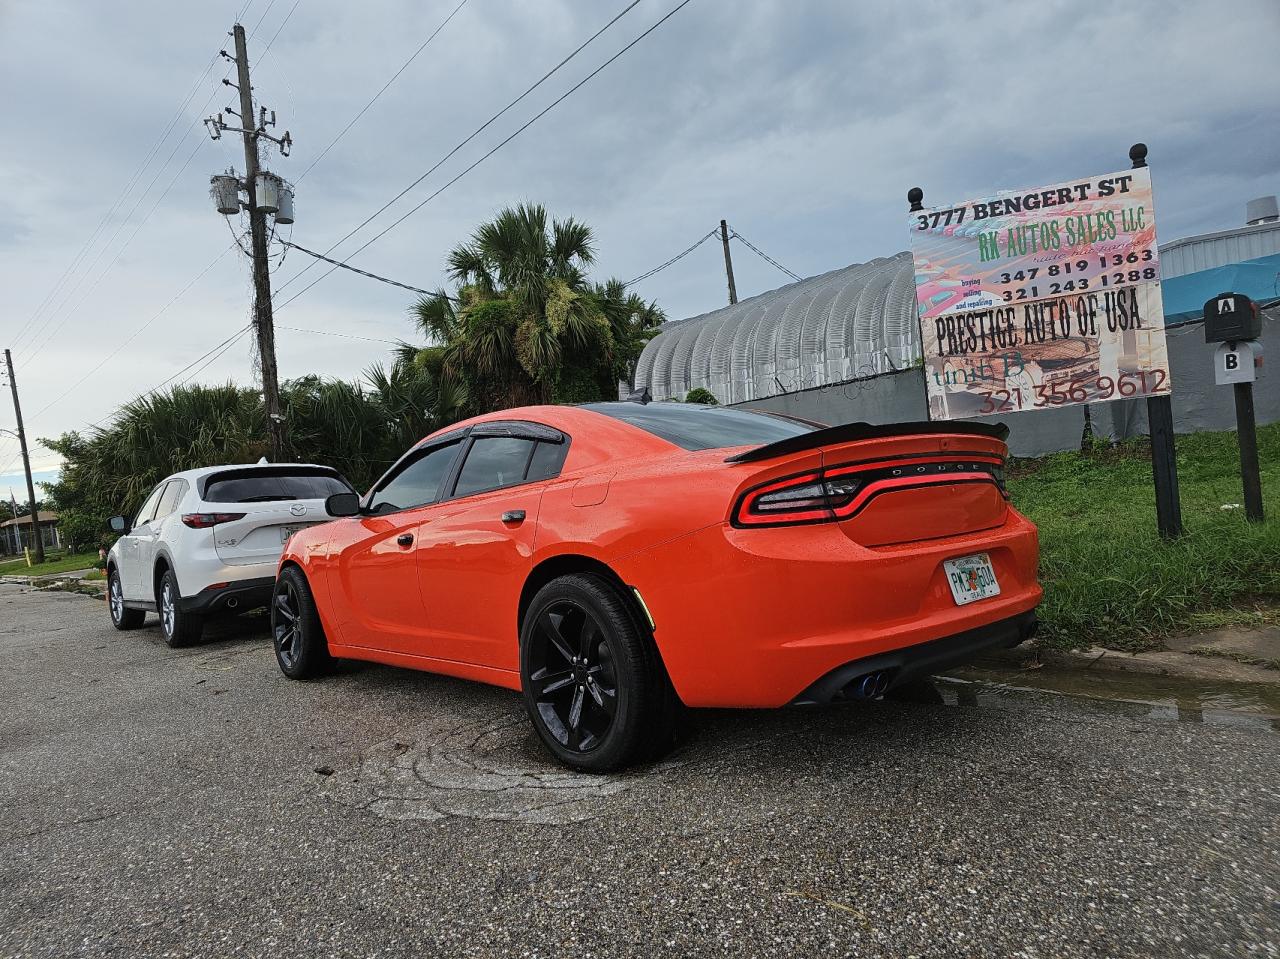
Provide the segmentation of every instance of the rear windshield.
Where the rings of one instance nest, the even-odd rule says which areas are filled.
[[[767,444],[811,432],[815,427],[796,421],[753,412],[696,404],[670,403],[664,402],[644,404],[628,402],[607,402],[603,403],[584,404],[584,408],[613,417],[640,428],[687,450],[696,450]]]
[[[207,481],[203,497],[205,502],[228,503],[241,503],[309,499],[323,499],[332,494],[354,492],[351,486],[340,477],[332,473],[313,471],[298,471],[280,472],[256,470],[254,471],[216,474]]]

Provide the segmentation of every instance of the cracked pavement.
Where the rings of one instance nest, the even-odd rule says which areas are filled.
[[[169,651],[153,621],[135,632],[114,632],[101,601],[0,585],[0,956],[726,956],[1280,957],[1280,741],[1273,720],[1229,712],[1182,715],[1182,711],[979,684],[940,683],[943,704],[874,703],[829,710],[699,713],[690,742],[656,766],[607,778],[572,774],[546,761],[511,692],[405,670],[350,663],[319,683],[289,683],[277,670],[262,619],[218,623],[203,646]]]

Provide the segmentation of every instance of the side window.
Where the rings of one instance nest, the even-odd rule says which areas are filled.
[[[551,478],[558,475],[563,465],[568,449],[568,443],[537,442],[526,476],[526,482],[534,482]]]
[[[369,505],[370,512],[382,513],[429,504],[436,501],[442,484],[457,453],[460,444],[455,442],[434,449],[412,462],[375,493]]]
[[[161,520],[172,514],[175,510],[186,489],[186,482],[181,480],[174,480],[169,482],[156,508],[154,520]]]
[[[162,482],[152,493],[147,499],[139,511],[133,525],[135,528],[148,522],[153,518],[157,504],[168,484]]]
[[[454,496],[464,496],[524,482],[526,472],[534,445],[532,440],[516,437],[492,436],[482,436],[475,438],[460,472],[454,492]]]

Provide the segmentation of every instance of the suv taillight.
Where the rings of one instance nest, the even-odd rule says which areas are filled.
[[[219,524],[243,519],[246,513],[189,513],[182,516],[182,522],[187,526],[194,529],[210,528]]]

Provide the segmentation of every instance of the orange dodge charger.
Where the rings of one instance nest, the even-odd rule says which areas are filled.
[[[572,768],[602,772],[655,756],[673,741],[684,707],[773,707],[875,697],[992,648],[1016,645],[1035,632],[1038,532],[1008,501],[1004,483],[1005,427],[956,423],[820,426],[776,415],[696,405],[628,401],[512,409],[470,419],[423,439],[365,494],[335,493],[325,507],[338,520],[296,531],[283,552],[271,611],[277,662],[289,678],[317,676],[333,657],[371,660],[478,680],[521,691],[534,728],[553,756]]]

